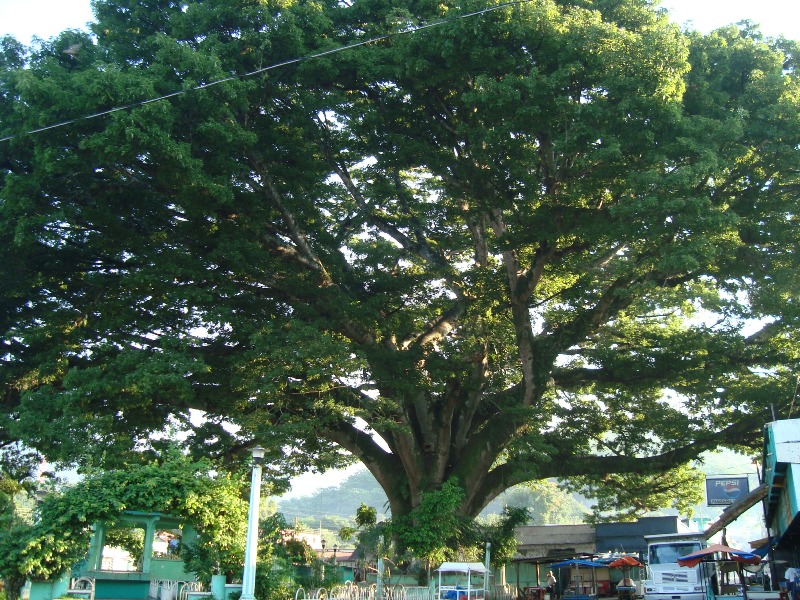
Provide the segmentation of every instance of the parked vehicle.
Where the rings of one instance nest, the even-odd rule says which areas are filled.
[[[706,590],[716,590],[716,569],[703,568],[699,565],[692,567],[679,566],[677,558],[695,553],[706,547],[706,539],[702,533],[681,533],[644,536],[648,543],[647,570],[647,579],[643,582],[644,600],[706,600]]]

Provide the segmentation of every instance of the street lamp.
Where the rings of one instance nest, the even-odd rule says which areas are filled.
[[[254,600],[255,575],[256,571],[258,536],[258,521],[260,498],[261,478],[262,472],[261,465],[265,452],[264,448],[257,446],[251,449],[253,461],[246,541],[242,591],[241,600]]]
[[[320,571],[321,579],[324,583],[325,575],[325,550],[327,542],[323,537],[321,540],[321,546],[322,552],[321,550],[320,565]]]

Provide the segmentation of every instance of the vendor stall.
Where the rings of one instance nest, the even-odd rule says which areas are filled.
[[[616,590],[617,590],[618,600],[633,600],[637,597],[635,584],[633,580],[630,576],[631,569],[635,567],[640,568],[645,567],[639,560],[631,556],[623,556],[609,563],[609,568],[617,568],[621,570],[623,574],[623,578],[618,584]]]
[[[700,564],[707,568],[702,579],[705,585],[710,586],[706,591],[708,597],[716,596],[720,597],[726,594],[718,594],[718,589],[712,583],[717,577],[717,573],[725,563],[733,563],[738,574],[740,582],[738,588],[742,594],[735,593],[731,595],[748,600],[748,591],[747,580],[743,569],[743,565],[758,565],[761,561],[761,557],[753,553],[718,544],[713,544],[692,554],[683,556],[677,559],[678,566],[693,567]]]
[[[596,569],[607,567],[604,564],[588,560],[572,559],[552,564],[551,567],[560,569],[565,568],[570,568],[569,583],[561,594],[561,598],[573,600],[596,600],[598,596],[597,590]]]

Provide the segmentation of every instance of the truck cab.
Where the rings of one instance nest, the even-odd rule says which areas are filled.
[[[705,600],[709,589],[713,588],[713,569],[709,570],[700,565],[691,568],[678,566],[677,558],[696,552],[707,546],[703,533],[682,533],[645,536],[648,545],[647,568],[647,579],[643,582],[644,600]]]

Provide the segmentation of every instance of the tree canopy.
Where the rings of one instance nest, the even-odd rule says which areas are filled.
[[[96,0],[92,35],[71,31],[29,50],[6,38],[0,57],[0,256],[3,386],[1,435],[42,451],[51,460],[109,466],[162,443],[151,432],[181,429],[192,451],[234,460],[253,441],[268,447],[274,477],[361,460],[386,491],[393,516],[404,518],[446,484],[461,487],[457,511],[470,516],[515,483],[556,477],[625,488],[623,477],[664,473],[717,446],[746,447],[760,444],[762,424],[789,405],[798,357],[798,174],[800,170],[800,98],[793,41],[765,39],[748,23],[709,33],[681,32],[652,0],[529,0],[514,3],[407,0]]]

